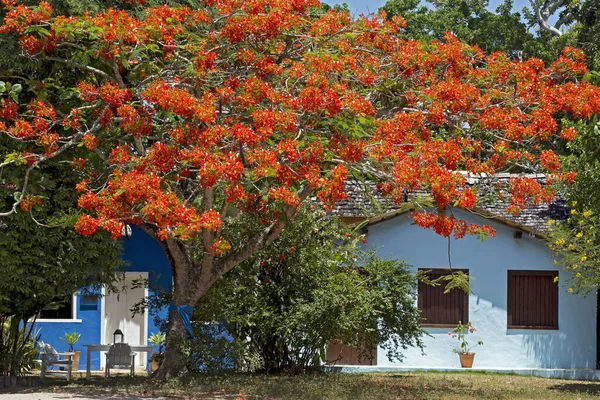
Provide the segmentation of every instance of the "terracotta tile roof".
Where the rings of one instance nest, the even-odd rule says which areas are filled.
[[[510,204],[510,200],[505,190],[491,189],[499,187],[506,187],[510,178],[518,175],[501,174],[495,176],[492,180],[488,178],[470,178],[468,185],[474,187],[478,195],[479,200],[473,212],[484,217],[494,219],[532,233],[544,235],[548,227],[547,223],[548,219],[565,220],[568,216],[568,210],[564,199],[559,196],[551,203],[530,204],[517,215],[510,214],[506,210]],[[368,219],[372,222],[377,222],[408,211],[406,204],[397,204],[377,191],[375,183],[351,181],[347,183],[346,188],[348,195],[348,199],[337,203],[332,213],[353,221],[361,219]],[[413,201],[427,198],[426,190],[407,193],[406,200]],[[526,175],[540,181],[543,185],[546,178],[542,175]]]

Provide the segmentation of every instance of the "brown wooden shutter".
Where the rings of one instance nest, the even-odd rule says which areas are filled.
[[[508,270],[507,319],[507,327],[510,329],[558,329],[558,284],[553,281],[558,275],[558,271],[512,270]]]
[[[468,312],[468,296],[462,289],[454,289],[444,295],[445,286],[446,282],[442,282],[439,286],[432,286],[422,282],[418,282],[418,307],[421,311],[422,323],[422,327],[455,327],[459,322],[466,323],[469,321]],[[433,269],[428,275],[431,280],[450,274],[449,270],[445,269]],[[461,271],[468,275],[468,270],[453,270],[456,271]]]
[[[326,348],[326,364],[331,365],[377,365],[377,349],[372,349],[370,352],[360,351],[354,347],[342,344],[338,341],[334,341]]]

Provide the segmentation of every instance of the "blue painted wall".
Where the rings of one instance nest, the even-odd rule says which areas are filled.
[[[150,286],[149,295],[152,296],[155,290],[170,292],[172,284],[172,274],[170,264],[162,248],[158,242],[137,227],[133,227],[132,234],[130,239],[124,239],[123,254],[123,258],[127,264],[124,270],[134,272],[148,272]],[[148,318],[148,336],[159,331],[152,314]],[[168,315],[168,309],[156,310],[159,318],[166,319]],[[158,352],[158,346],[153,350]]]
[[[129,272],[148,272],[151,288],[148,294],[153,295],[153,286],[167,291],[171,291],[172,277],[170,265],[159,243],[137,227],[133,227],[131,239],[123,239],[123,258],[127,263],[125,270]],[[97,297],[97,310],[80,310],[80,296],[76,295],[76,318],[71,322],[37,322],[37,327],[41,329],[41,340],[52,345],[59,352],[67,351],[68,347],[60,338],[66,333],[70,333],[74,331],[81,333],[81,339],[75,346],[75,351],[81,351],[79,370],[85,370],[87,353],[84,344],[101,344],[101,323],[102,313],[100,296]],[[91,362],[92,370],[99,370],[101,352],[93,352]],[[148,335],[159,331],[150,315],[148,321]],[[161,318],[166,318],[168,310],[164,309],[157,312]]]
[[[79,370],[84,370],[86,365],[85,362],[87,354],[82,344],[100,343],[100,296],[97,297],[97,310],[80,310],[80,295],[75,295],[76,309],[76,318],[71,322],[37,322],[36,327],[41,330],[41,341],[48,343],[54,347],[59,352],[64,352],[68,351],[68,345],[59,338],[64,337],[65,333],[79,332],[81,335],[80,341],[75,345],[75,351],[81,351]],[[99,367],[99,353],[93,353],[96,356]]]
[[[451,239],[451,252],[452,268],[468,268],[474,294],[469,297],[469,319],[478,330],[472,338],[484,340],[484,346],[477,346],[474,367],[507,368],[595,368],[596,350],[596,311],[594,294],[584,298],[567,292],[567,288],[559,283],[559,330],[507,330],[507,271],[511,269],[534,270],[556,270],[551,253],[542,240],[530,237],[525,232],[520,240],[512,238],[514,230],[502,224],[481,218],[467,212],[459,211],[456,216],[474,223],[491,225],[496,229],[498,237],[481,242],[471,236],[460,240]],[[428,230],[415,226],[405,214],[368,227],[368,244],[377,248],[381,257],[404,259],[416,268],[439,268],[448,266],[447,249],[447,240]],[[400,365],[407,367],[460,367],[458,356],[450,351],[455,342],[448,334],[448,328],[426,329],[433,336],[423,338],[426,345],[424,356],[416,347],[405,351],[406,358],[403,363],[390,363],[382,349],[378,350],[378,366]],[[566,275],[561,270],[559,280],[566,282]]]

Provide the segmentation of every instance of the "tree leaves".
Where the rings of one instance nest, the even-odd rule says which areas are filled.
[[[247,344],[246,357],[256,354],[262,359],[264,369],[296,371],[312,367],[315,360],[324,359],[326,346],[335,339],[364,350],[380,345],[387,349],[390,359],[401,359],[403,345],[420,345],[419,313],[416,308],[415,297],[416,279],[402,262],[382,260],[361,249],[363,237],[351,233],[336,221],[324,219],[321,210],[311,210],[307,207],[296,217],[272,246],[230,273],[209,290],[197,308],[195,318],[206,321],[228,321],[229,332],[235,339]]]

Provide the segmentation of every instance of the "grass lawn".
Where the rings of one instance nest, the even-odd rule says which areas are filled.
[[[215,399],[230,400],[270,399],[312,400],[362,399],[366,400],[393,399],[575,399],[598,398],[600,394],[600,382],[577,381],[492,373],[403,372],[398,373],[340,374],[321,374],[294,376],[244,375],[198,375],[159,383],[145,377],[132,378],[121,376],[108,379],[95,378],[89,381],[79,380],[69,383],[63,380],[47,380],[47,386],[36,390],[47,390],[49,385],[57,393],[87,394],[102,397],[107,395],[152,396],[169,396],[188,399]]]

